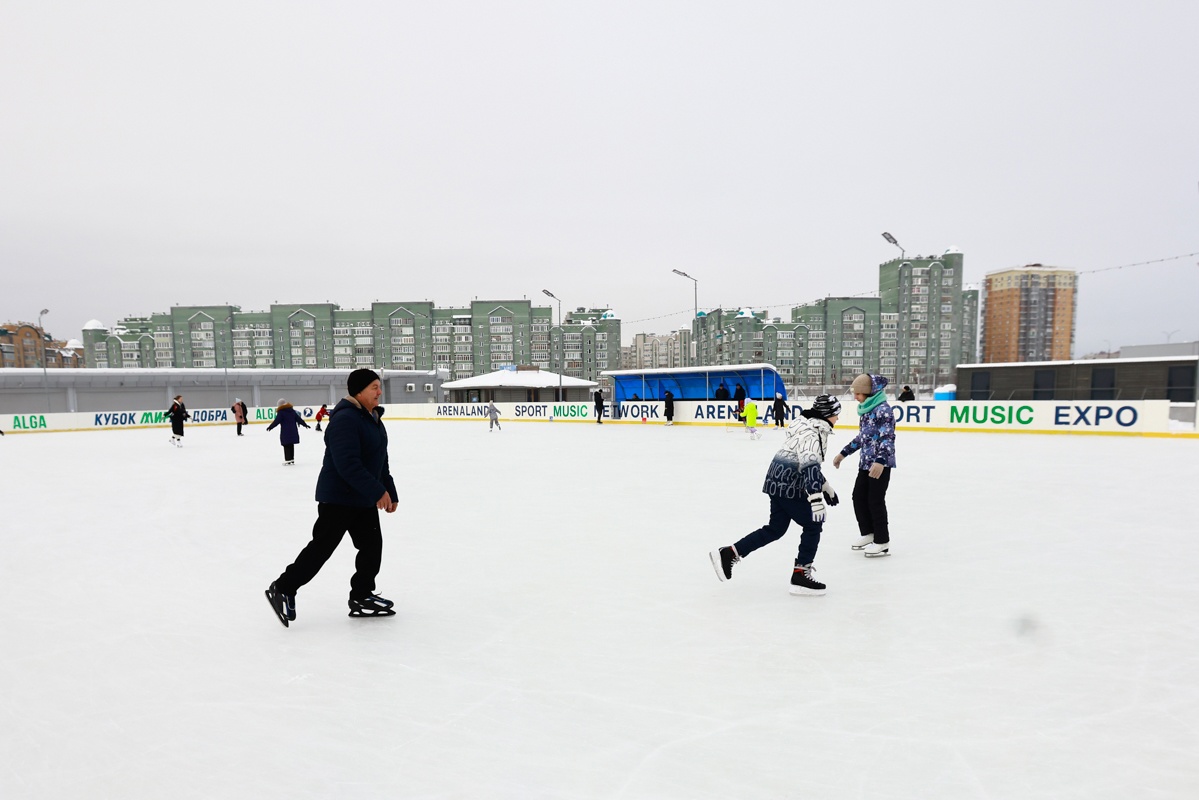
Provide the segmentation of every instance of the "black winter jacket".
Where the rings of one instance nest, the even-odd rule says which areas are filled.
[[[381,418],[384,409],[379,405],[372,415],[350,398],[344,398],[332,409],[324,436],[325,453],[316,488],[315,498],[318,502],[365,508],[373,507],[386,490],[394,501],[399,502],[396,487],[389,470],[387,433]]]

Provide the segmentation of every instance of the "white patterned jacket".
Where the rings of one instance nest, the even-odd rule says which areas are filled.
[[[820,465],[824,460],[827,450],[827,441],[832,429],[827,421],[796,416],[788,427],[783,447],[776,452],[769,467],[763,487],[763,493],[780,498],[806,498],[821,491],[825,481]]]

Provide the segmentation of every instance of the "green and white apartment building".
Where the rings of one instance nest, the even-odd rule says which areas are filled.
[[[790,323],[748,309],[700,312],[693,324],[698,365],[766,362],[775,365],[787,385],[812,387],[841,386],[863,372],[883,374],[894,385],[930,386],[951,382],[958,363],[973,363],[977,359],[979,290],[962,288],[963,254],[953,247],[940,256],[895,259],[880,265],[877,297],[830,297],[792,309]]]
[[[567,313],[561,325],[554,325],[552,308],[533,306],[529,300],[475,300],[467,307],[438,308],[430,301],[373,303],[370,309],[344,310],[332,303],[276,304],[266,311],[243,311],[237,306],[174,306],[167,312],[123,319],[110,329],[93,320],[82,330],[86,365],[91,368],[183,367],[193,368],[348,369],[363,367],[403,370],[447,370],[456,379],[487,373],[510,365],[533,365],[574,377],[597,381],[600,371],[620,366],[621,323],[610,310],[581,308]]]

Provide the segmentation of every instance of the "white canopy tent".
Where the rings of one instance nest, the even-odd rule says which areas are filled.
[[[596,382],[533,368],[507,369],[444,383],[442,388],[449,393],[453,402],[546,402],[556,399],[560,388],[563,400],[583,402],[591,399],[591,394],[598,385]]]

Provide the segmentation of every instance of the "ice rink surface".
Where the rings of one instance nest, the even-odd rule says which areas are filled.
[[[345,604],[354,551],[348,540],[297,599],[298,619],[288,630],[278,624],[262,592],[307,541],[315,515],[313,491],[322,451],[319,435],[303,430],[295,467],[284,467],[276,433],[255,425],[239,440],[230,427],[189,429],[184,449],[172,448],[165,430],[8,436],[0,440],[3,548],[0,576],[0,798],[20,798],[922,798],[1199,798],[1199,591],[1195,504],[1199,440],[901,432],[890,495],[893,557],[868,561],[848,547],[857,534],[849,501],[832,510],[815,566],[828,595],[797,599],[786,591],[799,530],[742,561],[729,584],[717,581],[706,553],[765,523],[768,502],[759,487],[781,432],[755,442],[720,428],[512,423],[489,435],[485,422],[392,422],[390,451],[402,508],[383,520],[385,547],[379,590],[398,604],[395,618],[350,619]],[[829,475],[848,496],[857,456]],[[855,431],[842,423],[831,441],[839,449]]]

